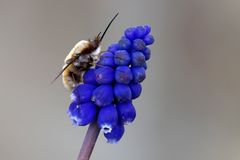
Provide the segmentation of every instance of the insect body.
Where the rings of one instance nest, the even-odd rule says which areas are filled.
[[[93,41],[89,41],[83,40],[79,41],[70,52],[66,58],[64,62],[62,77],[62,80],[64,85],[66,89],[71,90],[78,84],[82,82],[82,75],[84,71],[95,65],[96,62],[99,58],[100,52],[99,37],[96,37]]]
[[[101,34],[100,36],[101,32],[92,40],[82,40],[77,43],[69,53],[66,58],[65,58],[63,67],[61,71],[58,75],[53,81],[54,82],[61,74],[62,76],[62,80],[65,88],[69,90],[71,90],[78,84],[82,82],[82,77],[83,73],[91,67],[95,66],[95,65],[99,58],[101,53],[101,48],[100,44],[103,38],[111,24],[117,16],[119,14],[117,13],[108,25],[102,35]]]

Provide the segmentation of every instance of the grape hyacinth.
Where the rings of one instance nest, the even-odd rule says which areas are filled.
[[[127,28],[120,40],[116,43],[111,44],[106,52],[102,54],[95,68],[92,68],[86,71],[83,76],[83,84],[80,84],[73,89],[71,96],[72,103],[69,105],[68,114],[74,125],[80,126],[84,126],[91,123],[96,122],[98,126],[103,132],[105,137],[109,143],[117,143],[122,137],[125,130],[124,126],[134,121],[137,113],[133,104],[133,100],[139,97],[142,91],[141,83],[146,77],[146,72],[147,66],[146,61],[150,59],[151,51],[148,46],[154,43],[154,37],[150,34],[151,28],[147,25],[143,26],[139,26]]]

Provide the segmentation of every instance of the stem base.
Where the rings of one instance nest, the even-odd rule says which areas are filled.
[[[81,148],[79,153],[78,158],[77,160],[89,160],[94,147],[98,137],[100,130],[98,127],[96,122],[92,123],[91,123],[88,129],[86,134]]]

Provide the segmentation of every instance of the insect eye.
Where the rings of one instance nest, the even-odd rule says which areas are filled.
[[[78,55],[79,57],[80,53],[75,53],[77,57]]]

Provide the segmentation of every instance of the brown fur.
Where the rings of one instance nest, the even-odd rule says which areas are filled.
[[[98,39],[100,38],[95,38],[94,40],[90,41],[84,41],[84,40],[77,43],[67,56],[64,62],[63,70],[62,75],[62,80],[64,85],[67,90],[72,90],[77,84],[82,83],[82,76],[85,71],[91,67],[94,66],[94,62],[91,60],[88,61],[90,62],[84,62],[80,63],[80,66],[76,67],[73,63],[77,60],[79,56],[86,54],[90,54],[98,48],[99,46]]]

